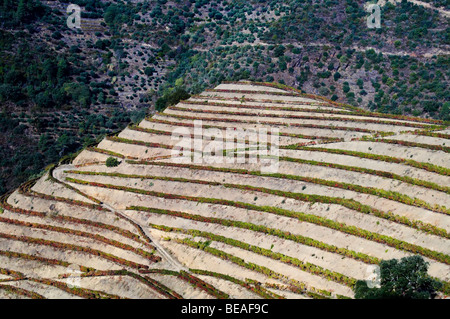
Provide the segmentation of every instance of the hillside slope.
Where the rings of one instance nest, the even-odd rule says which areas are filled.
[[[381,6],[381,29],[367,28],[367,1],[357,0],[253,0],[249,1],[233,0],[152,0],[127,1],[109,0],[0,0],[0,193],[10,191],[61,157],[93,143],[104,134],[119,131],[132,121],[136,124],[171,88],[180,87],[191,94],[197,94],[222,82],[243,80],[277,82],[292,86],[303,91],[378,112],[450,120],[449,51],[450,37],[448,0],[377,1]],[[66,11],[71,4],[80,6],[80,28],[71,28],[68,23],[72,14]]]
[[[321,97],[303,94],[292,88],[266,83],[237,82],[223,84],[194,96],[103,140],[98,146],[84,149],[72,162],[53,167],[43,176],[2,197],[0,215],[0,298],[227,298],[334,298],[353,297],[352,288],[356,280],[367,278],[373,266],[383,260],[419,254],[430,263],[429,274],[444,283],[443,293],[449,295],[450,265],[450,163],[449,147],[450,128],[437,120],[373,113],[333,102]],[[217,137],[228,128],[233,132],[243,128],[279,130],[278,169],[273,172],[264,171],[262,159],[250,162],[254,149],[249,149],[246,163],[224,163],[190,162],[189,150],[195,144],[187,145],[175,158],[172,153],[180,141],[173,136],[174,130],[198,143],[199,137],[195,127],[200,119],[204,129],[214,129]],[[114,156],[122,162],[117,167],[106,167],[105,160]],[[239,147],[226,148],[232,154],[243,154]],[[270,152],[276,148],[276,139],[270,139]],[[210,145],[203,139],[203,152]]]

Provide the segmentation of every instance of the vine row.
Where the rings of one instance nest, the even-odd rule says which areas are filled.
[[[132,252],[154,262],[160,261],[162,259],[160,257],[139,248],[136,248],[130,245],[114,240],[108,238],[98,234],[94,234],[82,231],[50,225],[27,222],[11,219],[0,217],[0,223],[4,223],[14,225],[30,228],[41,229],[45,230],[52,231],[64,234],[69,234],[81,237],[89,238],[124,250]]]
[[[93,249],[89,247],[85,247],[71,244],[58,242],[39,238],[35,238],[24,236],[13,235],[13,234],[0,233],[0,238],[3,238],[27,243],[52,247],[53,248],[69,250],[86,253],[94,256],[98,256],[105,259],[109,260],[115,263],[137,269],[142,268],[146,269],[148,266],[129,261],[119,257],[114,256],[108,253]]]
[[[436,173],[441,175],[450,176],[450,169],[432,164],[414,161],[414,160],[400,158],[384,155],[374,154],[355,151],[347,150],[326,148],[316,147],[297,147],[294,149],[313,151],[344,155],[353,156],[361,158],[365,158],[375,160],[392,163],[402,164],[425,170],[427,171]]]
[[[352,287],[356,284],[356,279],[344,275],[321,267],[308,262],[304,262],[296,258],[292,257],[253,245],[234,239],[218,235],[208,232],[192,229],[184,229],[150,224],[151,227],[168,232],[176,232],[186,234],[195,237],[203,237],[215,241],[224,243],[236,247],[253,252],[260,255],[294,266],[304,271],[327,279],[339,283]]]
[[[214,272],[206,270],[196,269],[190,269],[190,271],[196,274],[200,275],[209,276],[229,281],[238,285],[260,296],[265,299],[283,299],[283,297],[273,293],[269,291],[258,285],[252,285],[246,282],[225,274]]]
[[[304,195],[301,200],[306,201],[313,202],[331,203],[340,205],[362,213],[369,214],[414,228],[418,230],[438,236],[450,239],[450,235],[446,230],[433,225],[419,220],[411,220],[404,216],[400,216],[387,211],[387,213],[351,199],[346,199],[338,197],[331,197],[316,195]],[[279,178],[298,180],[320,184],[333,187],[338,187],[339,183],[312,178],[276,173],[262,173],[258,171],[250,171],[242,169],[237,169],[207,166],[199,166],[190,164],[186,164],[159,162],[145,163],[140,162],[135,164],[141,164],[159,166],[178,167],[191,169],[231,173],[245,174],[257,176]],[[212,182],[201,180],[192,180],[192,179],[155,176],[131,175],[116,173],[93,172],[77,171],[72,171],[70,173],[86,175],[95,175],[110,176],[130,178],[138,178],[153,179],[169,181],[185,182],[215,186],[233,187],[236,185],[216,182]]]
[[[353,235],[384,244],[398,249],[420,254],[443,263],[450,264],[450,256],[387,236],[382,235],[324,218],[319,216],[286,210],[269,206],[259,206],[251,204],[226,200],[201,197],[195,197],[164,193],[115,185],[84,181],[70,178],[66,178],[75,183],[119,190],[170,199],[177,199],[224,205],[238,207],[271,213],[299,219],[304,221],[331,228]],[[370,210],[371,208],[358,202],[341,198],[335,198],[317,195],[309,195],[279,191],[270,189],[257,188],[245,185],[233,185],[233,187],[245,190],[258,191],[266,192],[272,194],[302,200],[302,198],[309,199],[309,201],[316,202],[320,199],[323,203],[332,203],[332,201],[346,203],[349,208],[356,210],[359,208],[363,210]],[[285,233],[278,230],[262,226],[235,221],[223,220],[219,220],[221,224],[235,223],[248,229],[256,230],[271,234],[273,233],[281,236]],[[367,262],[372,259],[364,254],[360,256],[357,252],[343,250],[333,246],[333,251],[339,251],[354,258],[361,259]],[[287,237],[312,244],[318,245],[314,240],[298,235],[293,235],[286,231]],[[327,244],[320,243],[320,246],[330,250],[332,246]],[[216,219],[208,217],[205,222],[211,222]],[[173,212],[177,214],[185,214],[178,212]],[[198,216],[198,218],[206,218],[202,216]]]
[[[11,286],[9,285],[2,285],[4,284],[0,285],[0,290],[3,290],[8,292],[14,294],[28,298],[35,299],[46,299],[45,297],[39,294],[38,293],[23,289],[23,288]]]
[[[194,116],[179,115],[175,114],[165,113],[160,114],[165,117],[169,117],[179,119],[196,120],[200,120],[216,122],[242,123],[249,124],[261,124],[273,126],[294,127],[309,128],[320,129],[337,130],[357,132],[366,133],[383,132],[381,131],[376,131],[368,129],[356,127],[321,125],[317,124],[295,123],[290,123],[271,121],[262,121],[246,120],[242,120],[226,118],[214,118]],[[150,118],[146,118],[147,122]]]
[[[206,246],[201,243],[186,238],[184,239],[174,239],[175,242],[188,246],[193,248],[202,250],[210,254],[220,258],[231,262],[249,270],[261,273],[270,278],[281,280],[285,282],[289,282],[291,285],[295,285],[296,287],[301,289],[301,293],[312,296],[309,293],[320,294],[326,296],[331,294],[327,291],[323,290],[312,287],[308,287],[306,284],[289,278],[282,274],[276,272],[266,267],[255,264],[250,262],[246,262],[244,259],[237,257],[218,249]]]
[[[374,124],[391,125],[418,128],[427,128],[430,126],[427,124],[414,123],[406,122],[399,122],[376,119],[350,118],[352,117],[334,117],[318,116],[296,115],[288,114],[290,115],[276,114],[262,114],[260,113],[256,114],[247,112],[227,111],[217,111],[202,109],[196,109],[173,106],[169,106],[166,110],[172,110],[176,111],[200,113],[211,114],[226,115],[259,117],[278,118],[290,118],[294,119],[328,121],[347,122],[370,123]]]

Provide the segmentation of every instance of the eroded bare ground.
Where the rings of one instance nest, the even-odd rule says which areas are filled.
[[[430,263],[429,274],[445,283],[450,282],[449,147],[448,128],[438,121],[363,112],[313,96],[305,96],[287,88],[241,82],[222,84],[126,129],[116,136],[107,137],[98,146],[82,151],[72,164],[51,168],[41,179],[24,184],[16,191],[2,198],[0,220],[0,298],[227,298],[325,298],[353,297],[352,288],[356,280],[367,278],[369,266],[382,260],[420,254]],[[195,120],[203,120],[202,126],[224,136],[227,128],[234,132],[247,128],[279,129],[279,162],[277,172],[266,172],[260,163],[191,163],[187,154],[191,144],[175,161],[172,151],[179,141],[171,137],[174,129],[209,147],[194,128]],[[108,157],[116,157],[122,162],[116,167],[106,167],[105,162]],[[230,148],[219,146],[217,152]]]

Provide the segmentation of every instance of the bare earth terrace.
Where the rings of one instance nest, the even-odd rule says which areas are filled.
[[[222,84],[156,114],[80,152],[71,162],[50,167],[41,178],[26,183],[0,199],[0,298],[160,298],[164,299],[257,298],[352,298],[355,281],[367,278],[370,267],[385,259],[421,255],[429,264],[429,274],[443,283],[440,295],[450,295],[450,183],[449,126],[435,120],[369,112],[296,91],[285,86],[263,83],[238,82]],[[214,149],[217,154],[242,155],[243,162],[209,161],[204,157],[194,163],[194,157],[211,148],[214,137],[247,129],[269,131],[266,144],[255,135],[244,136],[249,144],[229,148],[224,144]],[[249,157],[258,153],[253,146],[276,150],[276,171],[265,171],[261,159],[251,162]],[[116,157],[121,162],[116,168],[104,165],[109,157]],[[179,151],[180,134],[191,140]],[[198,122],[207,133],[199,136]]]

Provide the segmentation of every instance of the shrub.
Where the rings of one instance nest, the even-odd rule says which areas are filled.
[[[167,106],[174,105],[178,103],[182,100],[186,100],[186,99],[190,98],[190,94],[180,87],[176,87],[178,88],[173,89],[168,92],[167,92],[161,97],[157,100],[155,106],[156,110],[162,112]]]
[[[273,52],[274,52],[274,56],[276,57],[280,57],[284,55],[285,51],[285,47],[282,45],[278,45],[280,46],[276,46]]]
[[[106,166],[109,167],[114,167],[118,166],[121,162],[116,158],[112,157],[109,157],[106,161]]]

